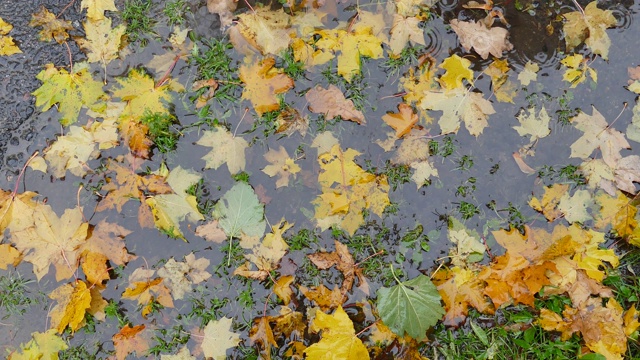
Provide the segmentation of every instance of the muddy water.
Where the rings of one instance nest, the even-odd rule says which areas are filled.
[[[635,95],[625,89],[628,67],[637,65],[640,53],[637,36],[640,31],[637,16],[640,6],[632,2],[603,2],[601,7],[611,7],[619,21],[619,27],[607,31],[612,40],[609,62],[596,58],[591,65],[600,74],[598,84],[582,84],[573,90],[563,81],[559,61],[564,55],[558,22],[550,21],[570,5],[553,2],[532,2],[530,11],[518,12],[508,0],[504,9],[515,49],[506,55],[512,67],[511,81],[529,60],[539,63],[538,81],[519,91],[513,103],[499,103],[491,98],[497,113],[489,117],[489,127],[477,138],[462,130],[451,138],[456,150],[449,157],[435,155],[432,159],[440,175],[430,185],[417,189],[414,183],[405,183],[389,194],[398,211],[381,219],[369,215],[369,223],[357,233],[375,238],[386,228],[392,230],[378,237],[373,247],[388,251],[379,258],[402,269],[409,278],[432,270],[447,254],[450,244],[446,237],[446,215],[461,218],[458,208],[461,201],[477,205],[478,213],[465,221],[465,225],[485,235],[507,223],[509,205],[522,212],[525,223],[543,226],[544,220],[528,207],[527,201],[539,181],[536,176],[523,174],[512,159],[512,153],[528,142],[511,128],[518,124],[516,115],[530,104],[544,105],[556,121],[561,110],[574,114],[577,108],[590,114],[593,105],[610,121],[619,116],[613,127],[624,132],[630,121]],[[171,255],[178,260],[191,252],[211,260],[209,271],[215,274],[194,295],[208,302],[212,299],[231,299],[219,312],[244,324],[261,314],[270,292],[263,284],[231,278],[220,245],[205,242],[193,234],[193,227],[182,227],[189,243],[171,239],[153,229],[140,229],[137,223],[137,203],[130,201],[120,213],[92,213],[99,198],[87,190],[77,191],[79,184],[92,185],[99,179],[92,175],[81,179],[69,175],[65,180],[52,180],[49,176],[29,171],[20,188],[36,191],[61,214],[63,209],[81,205],[93,225],[106,218],[134,231],[127,239],[127,249],[140,257],[128,265],[123,273],[109,281],[103,297],[117,301],[133,324],[144,322],[132,301],[120,300],[130,273],[138,267],[159,265]],[[40,85],[35,76],[46,62],[64,66],[70,61],[65,46],[38,42],[34,30],[27,26],[31,12],[42,3],[35,1],[16,2],[5,0],[0,2],[0,16],[15,25],[12,34],[25,54],[0,60],[0,102],[0,156],[4,157],[0,184],[3,189],[13,188],[16,173],[33,151],[44,148],[60,131],[55,111],[39,114],[29,93]],[[275,189],[275,181],[260,171],[266,164],[263,155],[269,149],[284,146],[290,155],[300,146],[304,151],[297,163],[313,177],[319,171],[314,150],[309,146],[318,128],[315,115],[309,112],[302,92],[316,84],[327,85],[326,79],[316,72],[296,82],[296,88],[285,96],[285,101],[311,119],[312,126],[305,138],[296,133],[290,137],[264,136],[259,128],[251,133],[254,120],[250,112],[243,118],[248,103],[230,102],[214,103],[214,112],[228,112],[227,125],[255,144],[247,150],[247,170],[252,186],[263,185],[271,200],[265,207],[267,220],[273,225],[283,218],[296,224],[288,235],[303,229],[314,229],[312,201],[320,191],[313,185],[306,184],[301,177],[287,188]],[[381,60],[366,60],[364,70],[366,127],[345,121],[328,127],[346,148],[354,148],[363,154],[356,159],[360,165],[382,168],[394,154],[384,152],[374,141],[386,138],[388,129],[380,117],[400,104],[398,75],[386,73]],[[165,156],[157,154],[147,165],[154,170],[163,161],[171,168],[177,165],[203,173],[209,199],[216,200],[234,184],[224,166],[217,170],[204,170],[201,158],[208,150],[195,144],[207,126],[185,131],[176,151]],[[427,25],[427,51],[439,61],[455,53],[473,61],[477,76],[488,63],[460,48],[456,37],[446,25],[452,18],[477,19],[481,12],[463,9],[457,0],[443,0],[437,6],[437,14]],[[580,162],[569,158],[569,146],[582,134],[573,128],[552,121],[552,134],[537,143],[535,157],[527,158],[528,165],[537,169],[547,164],[556,168]],[[11,326],[11,336],[0,338],[0,349],[28,341],[31,332],[47,329],[46,315],[51,301],[32,306],[27,316],[12,316],[0,321]],[[82,330],[68,341],[72,345],[87,344],[89,351],[104,356],[114,348],[109,338],[117,331],[117,323],[113,319],[97,324],[94,334]],[[125,76],[130,69],[143,66],[162,49],[163,43],[152,38],[146,47],[132,46],[130,55],[121,61],[114,61],[107,69],[108,77]],[[299,275],[304,283],[322,282],[320,278],[306,280],[301,269],[306,254],[322,249],[333,250],[333,237],[329,230],[319,234],[321,240],[306,251],[293,251],[282,260],[282,272]],[[192,309],[190,301],[176,301],[176,308],[163,310],[154,320],[161,327],[184,325],[185,329],[197,325],[197,321],[183,317]],[[430,252],[420,249],[400,250],[402,235],[419,225],[427,235]],[[175,101],[175,112],[181,124],[187,126],[199,120],[186,94]],[[172,73],[187,86],[198,77],[196,68],[181,60]],[[50,274],[38,284],[31,284],[32,293],[48,293],[58,285]],[[487,96],[491,93],[489,76],[479,76],[475,86]],[[43,2],[53,13],[60,13],[67,0]],[[72,20],[80,19],[77,2],[67,10],[65,17]],[[170,32],[159,14],[157,32],[161,39]],[[250,294],[256,304],[248,305],[239,300],[241,293]],[[30,265],[22,264],[16,271],[30,278]],[[73,62],[84,58],[70,42]],[[461,159],[473,159],[470,169],[460,169]],[[103,158],[122,154],[122,149],[103,152]],[[371,293],[382,285],[372,276]],[[436,125],[422,124],[434,134],[439,133]],[[342,241],[354,247],[356,240],[341,236]],[[459,192],[461,185],[473,190],[463,195]],[[160,14],[163,5],[159,1],[153,13]],[[633,149],[624,154],[636,153],[639,145],[634,143]],[[345,20],[354,12],[342,11]],[[361,253],[356,260],[360,261],[370,253]],[[445,138],[436,136],[436,141],[443,145]],[[101,163],[99,158],[90,164],[96,167]],[[558,98],[570,99],[562,106]],[[334,273],[328,273],[333,279],[341,279]],[[241,58],[234,54],[236,65]]]

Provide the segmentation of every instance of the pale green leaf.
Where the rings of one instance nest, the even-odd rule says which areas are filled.
[[[262,236],[265,230],[264,213],[264,206],[260,203],[258,198],[251,186],[243,182],[239,182],[232,187],[220,200],[215,206],[214,215],[219,221],[219,225],[229,237],[239,237],[241,233],[251,236]]]
[[[390,288],[380,288],[378,291],[378,298],[377,307],[384,324],[388,326],[391,330],[399,336],[404,336],[405,331],[410,336],[418,340],[425,338],[427,330],[438,322],[443,316],[445,312],[441,304],[441,297],[437,289],[427,276],[421,275],[413,279],[399,284]]]

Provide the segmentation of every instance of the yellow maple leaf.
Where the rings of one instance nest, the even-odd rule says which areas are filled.
[[[231,331],[233,319],[224,317],[217,320],[210,320],[204,328],[204,338],[201,345],[203,353],[206,358],[212,358],[215,360],[222,360],[226,359],[226,354],[228,349],[235,347],[240,343],[240,335]]]
[[[79,249],[82,259],[82,267],[88,282],[94,284],[98,284],[105,280],[109,279],[108,266],[108,262],[114,265],[123,265],[137,257],[128,253],[123,239],[132,232],[117,224],[109,223],[104,219],[93,228],[87,241],[81,245]]]
[[[12,36],[5,36],[12,30],[13,26],[6,22],[0,17],[0,55],[3,55],[7,56],[23,52],[14,44]]]
[[[12,360],[50,359],[54,359],[59,356],[59,352],[68,349],[68,346],[64,340],[57,335],[55,329],[50,329],[45,332],[34,332],[31,334],[32,338],[29,342],[20,345],[20,352],[16,351],[9,353],[7,359]]]
[[[57,281],[71,277],[77,269],[79,256],[79,248],[86,241],[88,230],[88,223],[83,222],[82,208],[67,209],[60,218],[49,206],[41,203],[35,205],[14,201],[14,211],[20,212],[22,220],[18,223],[15,218],[9,226],[11,234],[11,241],[19,251],[25,254],[24,260],[32,263],[34,273],[39,281],[48,272],[50,265],[55,265]]]
[[[413,127],[418,121],[418,116],[414,112],[411,106],[401,102],[398,106],[399,113],[388,113],[382,116],[382,120],[390,126],[396,131],[396,137],[400,138],[404,136],[410,132]]]
[[[172,101],[173,97],[169,91],[175,88],[173,82],[157,86],[152,78],[141,70],[133,69],[126,78],[115,78],[120,87],[113,91],[113,95],[127,102],[122,117],[129,115],[138,120],[147,113],[152,113],[169,114],[169,109],[168,104]]]
[[[253,11],[238,15],[237,25],[241,34],[252,46],[261,51],[262,55],[273,55],[278,56],[288,47],[292,40],[290,34],[294,32],[291,28],[291,21],[292,17],[285,13],[283,9],[271,10],[267,7],[256,7]]]
[[[488,125],[487,116],[496,113],[490,101],[484,99],[481,93],[473,92],[468,92],[461,88],[444,92],[428,91],[420,104],[423,109],[430,109],[444,112],[438,121],[442,134],[453,133],[457,133],[460,127],[460,121],[464,122],[466,128],[470,134],[476,136],[480,135]]]
[[[132,272],[132,273],[129,277],[130,286],[122,293],[122,298],[126,299],[137,300],[138,305],[143,305],[142,313],[143,319],[151,312],[151,302],[156,301],[162,305],[170,308],[174,307],[172,298],[169,290],[163,283],[164,279],[160,277],[152,278],[152,277],[156,270],[150,269],[138,268]]]
[[[315,206],[315,217],[318,221],[318,225],[322,228],[326,228],[332,225],[338,225],[349,233],[354,234],[357,228],[364,223],[362,212],[365,208],[380,216],[389,203],[388,193],[389,185],[385,175],[378,176],[365,172],[353,159],[361,153],[351,149],[342,152],[339,143],[332,147],[331,151],[320,155],[318,161],[322,170],[318,176],[318,180],[321,186],[323,193],[316,198],[313,202]]]
[[[275,60],[273,57],[268,57],[260,61],[256,61],[249,65],[243,64],[239,70],[239,77],[241,81],[245,83],[242,95],[243,99],[250,100],[256,112],[260,115],[266,112],[279,109],[279,101],[276,95],[286,92],[294,86],[293,80],[288,76],[278,69],[274,68]]]
[[[554,184],[544,188],[544,193],[541,200],[535,197],[532,197],[528,204],[534,209],[543,213],[547,220],[551,222],[561,216],[562,212],[556,208],[560,202],[563,195],[569,190],[569,184]]]
[[[85,107],[98,113],[102,113],[106,108],[105,100],[107,96],[102,89],[103,83],[93,79],[87,63],[75,64],[72,74],[63,69],[58,69],[52,64],[47,64],[44,69],[36,76],[43,84],[32,93],[36,98],[36,106],[41,107],[42,111],[46,111],[58,102],[58,110],[61,114],[60,122],[65,126],[70,124],[76,122],[81,108]]]
[[[115,355],[117,360],[125,360],[129,354],[135,352],[138,357],[145,355],[150,346],[151,340],[151,332],[147,330],[145,325],[137,325],[132,327],[128,323],[117,333],[112,338],[113,343],[116,351]]]
[[[467,317],[469,305],[473,307],[482,313],[493,314],[495,310],[492,304],[484,294],[485,283],[477,278],[477,273],[471,270],[458,267],[454,267],[450,269],[442,269],[438,271],[433,275],[432,280],[439,292],[445,305],[446,314],[443,320],[444,324],[450,326],[458,326]]]
[[[597,83],[597,73],[595,70],[588,66],[588,60],[584,58],[581,54],[576,54],[572,55],[568,55],[560,62],[568,68],[563,75],[563,79],[571,84],[571,88],[575,88],[579,84],[583,82],[587,79],[587,74],[590,76],[594,83]]]
[[[609,167],[616,169],[619,161],[623,156],[619,153],[623,149],[629,149],[630,145],[623,134],[608,124],[606,120],[596,108],[592,106],[593,115],[588,115],[582,111],[576,116],[571,118],[571,122],[576,128],[584,133],[582,136],[571,145],[571,157],[576,157],[586,159],[598,148],[602,151],[602,158]]]
[[[205,169],[216,169],[226,163],[228,170],[232,175],[244,170],[246,162],[245,157],[245,151],[248,146],[248,142],[241,137],[235,136],[224,127],[217,127],[209,131],[205,131],[200,139],[195,144],[212,148],[212,150],[201,158],[206,162]]]
[[[251,250],[251,254],[246,254],[245,257],[248,261],[256,266],[258,270],[251,270],[249,264],[246,264],[235,271],[234,274],[261,280],[266,279],[270,272],[276,269],[280,261],[289,247],[283,238],[283,233],[294,226],[283,219],[272,227],[272,233],[266,234],[262,242],[256,241],[257,239],[249,237],[243,237],[239,243],[243,248]]]
[[[121,24],[114,28],[111,28],[112,22],[111,18],[105,18],[99,21],[86,21],[84,25],[86,36],[83,38],[80,37],[75,39],[78,44],[87,55],[87,62],[96,62],[100,61],[104,67],[112,60],[116,59],[123,44],[121,42],[126,30],[125,24]]]
[[[597,7],[597,1],[592,1],[583,9],[565,14],[563,15],[566,21],[563,26],[567,50],[571,50],[583,42],[589,47],[594,54],[599,54],[607,61],[609,48],[611,43],[610,39],[606,33],[606,29],[615,26],[617,22],[611,10],[602,10]]]
[[[625,194],[618,190],[615,197],[603,192],[599,193],[596,197],[597,204],[600,205],[600,211],[594,216],[595,220],[594,227],[598,230],[605,230],[610,226],[616,233],[620,237],[631,240],[638,227],[638,222],[636,218],[638,212],[633,200],[629,199]]]
[[[333,358],[337,359],[354,360],[369,359],[369,354],[365,346],[360,339],[356,336],[353,324],[340,305],[332,315],[328,315],[321,311],[316,311],[316,315],[310,326],[310,330],[315,333],[322,331],[322,337],[320,341],[308,347],[304,352],[309,360]]]
[[[466,79],[469,83],[473,84],[474,80],[474,76],[473,71],[469,68],[471,65],[471,61],[454,54],[444,60],[439,66],[439,67],[447,71],[440,77],[439,81],[442,87],[447,90],[452,90],[460,88],[463,86],[463,80]]]
[[[118,11],[113,0],[82,0],[81,5],[81,9],[87,9],[87,18],[93,21],[101,20],[105,19],[104,11]]]
[[[393,24],[390,33],[389,45],[392,53],[394,55],[399,55],[409,41],[410,41],[414,44],[419,44],[425,46],[424,31],[418,27],[421,20],[416,17],[405,17],[398,14],[394,14]]]
[[[9,244],[0,244],[0,270],[7,270],[9,264],[11,264],[15,267],[21,262],[22,258],[21,253],[17,249],[13,247]]]
[[[60,44],[64,43],[69,36],[68,32],[66,31],[74,29],[70,21],[58,19],[54,14],[49,12],[43,5],[38,13],[33,14],[29,26],[35,27],[38,26],[42,26],[43,28],[39,33],[40,41],[49,41],[54,40]]]
[[[382,40],[374,34],[372,26],[357,26],[350,32],[341,29],[321,30],[317,32],[322,38],[315,43],[319,49],[328,51],[339,52],[337,56],[338,66],[338,74],[344,77],[347,82],[350,82],[353,77],[361,72],[361,56],[376,59],[383,57]]]
[[[271,164],[262,169],[263,172],[271,177],[278,175],[279,177],[276,183],[276,188],[278,188],[289,185],[289,181],[292,174],[295,179],[296,174],[301,170],[299,166],[295,164],[294,159],[290,158],[286,150],[283,146],[280,146],[279,150],[270,149],[267,153],[264,154],[264,158]]]
[[[91,292],[84,281],[76,281],[75,286],[70,284],[65,284],[59,287],[50,293],[49,297],[58,303],[50,312],[51,322],[51,326],[56,329],[58,333],[62,333],[68,326],[74,332],[78,330],[84,322],[85,314],[91,306],[92,296]]]

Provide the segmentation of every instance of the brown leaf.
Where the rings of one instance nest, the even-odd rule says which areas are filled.
[[[141,357],[145,355],[150,346],[150,337],[147,331],[145,331],[145,324],[131,327],[127,324],[116,334],[112,338],[116,352],[116,360],[124,360],[130,353],[135,352],[138,357]]]
[[[226,240],[227,236],[224,231],[220,228],[217,220],[213,220],[197,227],[195,232],[196,236],[202,237],[208,241],[211,241],[219,244]]]
[[[317,86],[307,92],[305,96],[309,104],[309,108],[311,112],[324,114],[327,120],[339,116],[346,120],[354,121],[359,124],[367,124],[363,113],[355,108],[353,101],[347,100],[341,90],[334,85],[330,85],[328,89]]]
[[[390,126],[396,131],[396,137],[400,138],[404,136],[410,132],[413,127],[418,121],[418,116],[414,113],[413,108],[405,103],[398,104],[399,113],[387,113],[386,115],[382,116],[382,120]]]
[[[55,15],[47,10],[43,5],[38,13],[33,14],[29,26],[33,27],[42,26],[43,28],[39,33],[40,41],[47,41],[54,40],[60,44],[64,43],[69,36],[68,32],[66,31],[74,29],[70,21],[57,19]]]
[[[482,22],[466,22],[455,19],[449,23],[458,36],[461,44],[468,52],[473,48],[483,59],[487,59],[490,54],[501,59],[503,51],[510,51],[514,46],[507,40],[508,32],[505,28],[497,27],[488,29]]]
[[[336,250],[330,253],[326,252],[322,252],[311,254],[307,256],[317,267],[324,270],[334,266],[343,274],[344,280],[341,290],[343,295],[350,291],[357,275],[360,285],[360,286],[365,293],[368,293],[368,284],[360,268],[356,266],[355,262],[352,256],[349,252],[348,247],[337,240],[334,240]]]
[[[269,323],[269,317],[265,317],[261,317],[255,320],[249,334],[250,338],[251,344],[258,344],[260,350],[261,358],[269,360],[271,357],[271,346],[278,348],[278,346],[274,337],[271,327]]]
[[[339,307],[343,302],[343,296],[339,288],[336,285],[333,290],[330,290],[325,286],[321,284],[320,286],[310,289],[304,286],[300,286],[299,289],[307,299],[316,303],[323,311],[327,311]]]

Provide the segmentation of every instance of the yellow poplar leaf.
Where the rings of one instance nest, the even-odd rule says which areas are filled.
[[[94,80],[89,71],[88,63],[74,64],[73,74],[64,69],[58,69],[52,64],[47,64],[44,69],[36,76],[43,84],[32,93],[36,98],[36,106],[41,107],[41,111],[45,111],[58,102],[58,110],[61,114],[60,122],[65,126],[70,124],[76,122],[80,111],[82,107],[101,113],[106,109],[106,95],[102,89],[104,83]]]
[[[338,116],[345,120],[353,121],[359,124],[367,124],[364,115],[360,110],[356,109],[352,100],[346,99],[341,90],[336,86],[332,84],[326,89],[325,89],[318,85],[313,88],[306,93],[305,97],[309,103],[309,108],[312,112],[324,114],[326,119],[332,119]]]
[[[115,6],[114,0],[82,0],[81,5],[81,9],[87,9],[87,17],[93,21],[101,20],[105,19],[104,11],[117,11],[117,8]]]
[[[450,21],[450,25],[458,36],[461,44],[466,51],[470,51],[472,47],[483,59],[487,59],[490,54],[498,58],[502,58],[502,52],[511,50],[514,46],[507,39],[508,33],[507,29],[500,27],[487,28],[483,21],[471,22],[466,22],[455,19]]]
[[[606,61],[608,58],[608,53],[611,43],[610,39],[606,33],[606,29],[616,25],[617,21],[611,10],[602,10],[597,7],[597,1],[592,1],[583,9],[568,13],[563,15],[566,21],[563,26],[567,50],[571,50],[583,42],[589,47],[594,54],[600,54]]]
[[[271,177],[278,175],[278,179],[276,182],[276,188],[278,188],[289,185],[289,181],[292,174],[295,179],[296,174],[301,170],[300,168],[288,154],[286,150],[283,146],[280,146],[279,150],[270,149],[267,153],[264,154],[264,158],[271,164],[262,169],[263,172]]]
[[[544,194],[541,200],[533,196],[529,203],[529,205],[534,209],[544,214],[548,221],[553,221],[561,216],[562,212],[556,208],[564,194],[569,190],[569,184],[553,184],[554,185],[545,188]]]
[[[309,360],[320,359],[337,359],[354,360],[369,359],[369,354],[366,348],[360,339],[356,336],[353,324],[340,305],[331,316],[320,311],[316,311],[316,316],[312,322],[310,328],[312,332],[316,333],[322,330],[322,337],[320,341],[308,347],[304,352]]]
[[[243,99],[250,100],[256,112],[261,115],[266,112],[279,109],[279,101],[276,95],[286,92],[294,86],[293,80],[288,76],[278,69],[274,68],[275,60],[273,57],[268,57],[259,62],[255,61],[252,65],[241,65],[239,71],[239,77],[241,81],[245,83],[242,95]]]
[[[469,68],[471,65],[471,61],[454,54],[443,61],[439,66],[439,67],[447,71],[440,77],[439,82],[444,89],[451,90],[457,89],[463,87],[463,80],[466,79],[469,83],[473,84],[474,80],[474,76],[473,71]]]
[[[210,131],[205,131],[202,137],[195,143],[199,145],[213,148],[209,153],[201,158],[206,162],[205,169],[216,169],[226,163],[228,169],[232,175],[244,170],[245,166],[245,151],[249,144],[243,138],[234,136],[231,132],[222,127],[217,127]]]
[[[285,306],[288,305],[291,300],[291,296],[293,295],[293,291],[290,286],[294,281],[296,277],[289,275],[285,275],[287,276],[282,276],[275,282],[273,290],[276,295],[282,300]]]
[[[58,281],[72,276],[77,268],[79,255],[78,249],[86,240],[88,229],[88,223],[83,222],[83,217],[81,208],[67,209],[60,218],[49,205],[39,204],[34,208],[30,208],[17,201],[14,206],[20,206],[21,210],[32,216],[33,222],[21,229],[11,231],[11,239],[17,249],[25,254],[24,260],[32,263],[34,273],[39,281],[48,272],[50,265],[54,265],[56,269],[56,277]]]
[[[87,287],[85,282],[81,281],[76,281],[74,286],[70,284],[65,284],[59,287],[50,293],[49,297],[58,303],[50,312],[51,322],[51,326],[56,329],[58,333],[62,334],[68,325],[73,333],[81,327],[81,324],[84,322],[85,314],[90,307],[92,298],[90,290]]]
[[[73,30],[73,27],[70,21],[58,19],[55,14],[49,12],[43,5],[38,13],[33,14],[29,26],[33,27],[42,26],[42,29],[39,33],[39,37],[41,41],[49,41],[54,40],[60,44],[64,43],[69,36],[67,32],[69,30]]]
[[[405,17],[398,14],[394,14],[393,26],[390,31],[391,36],[389,42],[392,54],[397,55],[401,52],[409,41],[415,44],[419,44],[425,46],[424,31],[418,27],[420,20],[416,17]]]
[[[76,42],[87,55],[87,62],[101,62],[104,67],[112,60],[118,58],[118,53],[123,44],[121,42],[126,30],[126,26],[121,24],[114,28],[111,28],[112,20],[109,18],[104,18],[99,21],[86,21],[84,25],[86,36],[85,38],[76,38]]]
[[[231,330],[233,319],[224,317],[218,320],[210,320],[204,329],[204,339],[201,346],[204,356],[216,360],[222,360],[226,359],[227,350],[236,347],[240,341],[240,335],[233,332]]]
[[[496,113],[490,101],[484,99],[480,93],[472,92],[468,92],[460,88],[446,92],[427,92],[420,106],[425,109],[444,111],[438,122],[442,134],[455,133],[459,130],[461,121],[465,123],[465,126],[471,135],[478,136],[483,132],[484,128],[488,126],[487,116]]]
[[[388,113],[382,116],[382,120],[390,126],[396,131],[396,137],[400,138],[409,133],[413,127],[418,121],[418,116],[414,112],[411,106],[401,102],[398,106],[399,113]]]

